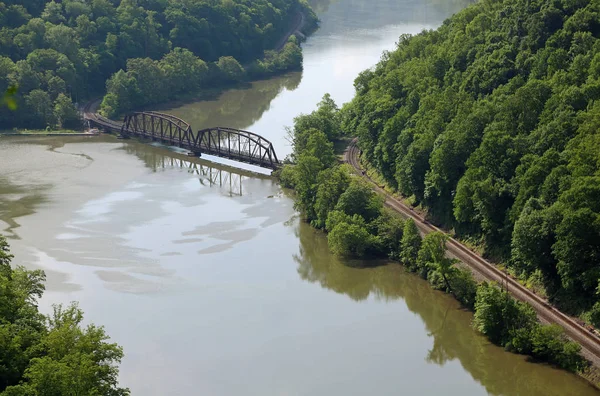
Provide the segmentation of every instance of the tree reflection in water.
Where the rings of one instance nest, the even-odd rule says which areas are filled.
[[[564,371],[555,369],[545,365],[528,362],[526,357],[513,354],[493,345],[471,327],[472,313],[465,310],[450,296],[432,289],[427,282],[412,274],[405,272],[401,265],[394,263],[377,262],[375,267],[356,268],[359,262],[347,262],[332,256],[329,252],[325,235],[313,229],[308,225],[298,220],[289,225],[294,227],[300,243],[298,253],[293,256],[298,265],[298,273],[303,280],[319,284],[324,288],[349,297],[355,301],[363,301],[369,298],[388,303],[401,299],[411,312],[417,314],[424,324],[427,332],[433,339],[433,345],[424,357],[427,362],[442,366],[449,361],[458,360],[462,366],[472,377],[483,385],[490,394],[499,395],[598,395],[597,390],[581,379]]]
[[[206,92],[183,103],[179,102],[173,102],[151,108],[154,110],[168,113],[183,119],[191,125],[194,130],[218,126],[224,126],[239,129],[245,129],[257,122],[270,107],[272,101],[284,90],[292,91],[296,89],[302,80],[302,72],[291,72],[266,80],[262,80],[220,91]]]
[[[18,218],[30,215],[36,212],[36,208],[40,205],[48,201],[46,194],[50,187],[42,184],[33,188],[21,186],[10,182],[5,177],[0,177],[0,223],[4,223],[6,227],[1,229],[2,233],[9,239],[20,239],[15,230],[20,226]]]

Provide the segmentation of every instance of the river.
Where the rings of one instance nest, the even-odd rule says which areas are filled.
[[[432,290],[428,284],[396,264],[383,262],[343,262],[329,254],[325,237],[300,221],[290,197],[269,177],[185,156],[177,150],[107,136],[95,138],[48,138],[0,137],[0,231],[8,236],[17,264],[44,269],[48,275],[47,291],[40,306],[47,313],[52,304],[79,300],[88,321],[104,325],[112,338],[126,349],[119,380],[136,395],[461,395],[596,395],[596,390],[574,375],[537,364],[493,346],[470,327],[472,317],[449,296]],[[459,1],[369,0],[340,0],[316,4],[323,26],[304,45],[304,70],[222,92],[192,103],[173,103],[159,107],[190,121],[195,128],[218,125],[249,129],[272,140],[281,158],[291,151],[283,130],[299,112],[310,112],[326,91],[340,104],[353,96],[352,82],[357,73],[377,62],[383,50],[392,49],[400,34],[437,27],[443,19],[464,5]]]

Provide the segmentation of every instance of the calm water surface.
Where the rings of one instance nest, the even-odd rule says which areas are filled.
[[[97,138],[5,138],[0,138],[0,231],[9,237],[17,263],[48,271],[48,290],[41,305],[46,312],[52,304],[78,300],[90,321],[104,325],[113,339],[125,348],[126,356],[121,367],[121,382],[136,395],[525,395],[593,395],[598,393],[577,377],[526,360],[491,345],[470,328],[471,314],[462,310],[452,298],[437,292],[396,264],[383,263],[368,269],[352,268],[365,263],[340,261],[329,254],[324,236],[299,221],[291,199],[268,177],[187,157],[165,148],[107,137]],[[382,50],[391,49],[400,34],[436,26],[461,4],[449,2],[381,1],[342,0],[318,4],[323,28],[305,44],[305,70],[220,94],[208,100],[182,105],[169,105],[171,111],[199,126],[225,125],[249,129],[269,136],[282,156],[289,152],[282,130],[298,112],[310,112],[325,91],[341,103],[351,98],[353,76],[378,60]]]

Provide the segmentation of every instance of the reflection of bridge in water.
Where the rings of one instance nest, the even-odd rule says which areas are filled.
[[[271,179],[267,175],[244,170],[226,165],[213,163],[199,158],[191,157],[175,152],[169,152],[159,148],[155,148],[151,146],[134,143],[135,144],[126,144],[123,149],[139,158],[154,172],[159,172],[164,169],[179,169],[184,170],[193,175],[198,176],[200,184],[212,188],[216,187],[221,189],[224,194],[231,197],[243,195],[244,191],[243,185],[245,181],[251,178],[256,179]]]
[[[170,157],[162,157],[161,167],[165,168],[169,167],[174,168],[186,169],[190,173],[199,176],[199,180],[202,185],[212,187],[217,186],[228,192],[229,196],[243,196],[243,181],[246,176],[231,171],[201,163],[194,162],[178,158]]]
[[[86,113],[86,118],[89,124],[109,132],[116,132],[125,137],[137,137],[146,138],[173,146],[181,147],[197,155],[206,154],[212,155],[275,170],[281,166],[271,142],[257,134],[247,131],[224,127],[209,128],[194,132],[188,123],[172,115],[154,112],[136,112],[127,115],[122,123],[111,120],[93,113]]]

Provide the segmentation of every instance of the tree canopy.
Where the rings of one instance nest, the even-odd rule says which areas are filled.
[[[580,314],[598,302],[597,290],[600,277],[600,60],[600,2],[591,0],[481,0],[448,19],[439,29],[401,37],[395,50],[384,54],[377,66],[360,74],[355,82],[356,98],[342,109],[343,130],[358,137],[364,158],[380,172],[387,184],[426,209],[435,220],[456,231],[459,236],[478,242],[488,254],[509,264],[512,272],[528,283],[536,283],[557,301],[576,301]]]
[[[18,87],[15,99],[17,111],[0,108],[0,120],[3,128],[18,126],[38,128],[58,125],[62,126],[74,122],[74,106],[66,102],[75,103],[108,90],[103,111],[111,115],[160,100],[167,100],[178,94],[214,84],[239,81],[247,74],[240,64],[252,65],[253,75],[262,75],[301,66],[302,57],[297,41],[293,37],[280,52],[272,51],[294,23],[300,11],[305,14],[308,30],[316,24],[316,17],[304,0],[64,0],[1,0],[0,5],[0,92],[6,92],[9,87]]]
[[[130,390],[118,386],[118,366],[123,356],[123,349],[116,344],[111,343],[103,328],[92,325],[82,326],[83,314],[75,303],[65,307],[56,305],[52,314],[46,317],[38,311],[37,302],[44,292],[45,274],[39,270],[31,271],[19,266],[11,268],[12,256],[9,252],[6,240],[0,235],[0,395],[13,396],[58,395],[111,395],[115,396],[128,395]]]
[[[339,130],[344,115],[326,94],[316,110],[310,114],[297,117],[289,134],[295,149],[278,175],[284,186],[294,188],[296,192],[296,207],[310,224],[327,232],[327,244],[333,254],[346,258],[387,257],[401,262],[409,271],[416,272],[436,289],[450,293],[467,308],[475,311],[474,326],[493,342],[518,353],[527,354],[571,371],[580,371],[586,368],[585,360],[579,355],[580,347],[567,339],[559,327],[542,325],[537,321],[534,309],[527,304],[519,302],[493,284],[477,284],[471,272],[456,259],[448,258],[447,249],[448,235],[438,231],[429,233],[423,239],[415,222],[410,218],[405,221],[396,214],[384,208],[382,199],[365,180],[352,172],[349,166],[336,164],[332,141],[339,135],[326,133],[322,130]],[[595,318],[600,317],[600,303],[590,315]],[[348,264],[362,266],[369,262],[344,261]],[[529,249],[536,252],[534,246]]]

